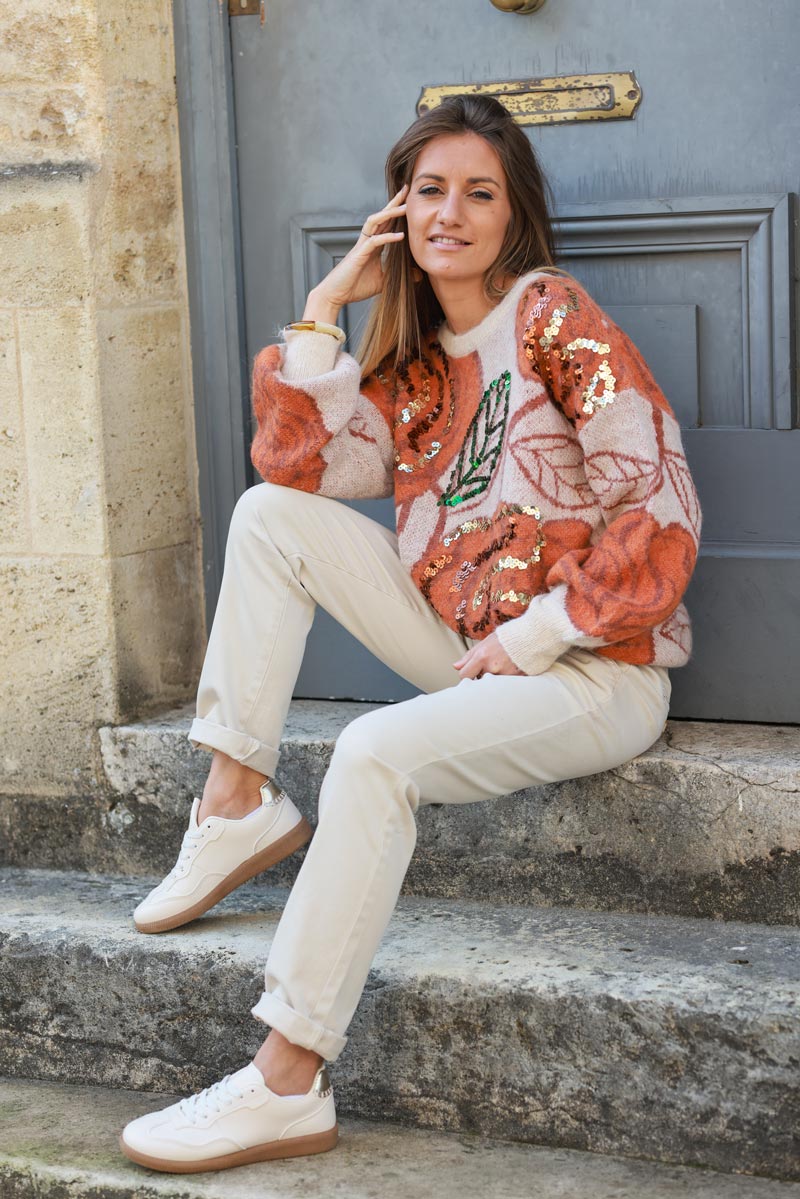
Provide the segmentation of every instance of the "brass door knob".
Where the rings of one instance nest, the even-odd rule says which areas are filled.
[[[512,12],[521,15],[532,13],[540,9],[546,0],[491,0],[491,3],[498,9],[504,12]]]

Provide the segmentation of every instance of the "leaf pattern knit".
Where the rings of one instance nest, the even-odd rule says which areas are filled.
[[[252,397],[258,426],[252,449],[253,464],[265,480],[338,498],[394,496],[400,557],[429,604],[449,626],[476,641],[496,630],[507,653],[525,674],[540,674],[571,647],[580,646],[627,663],[683,666],[691,652],[690,622],[682,598],[696,561],[700,531],[700,509],[673,412],[636,347],[573,278],[534,271],[520,279],[475,329],[455,336],[446,325],[428,335],[422,355],[395,368],[387,363],[364,379],[357,363],[326,334],[290,330],[284,344],[268,346],[255,357]]]

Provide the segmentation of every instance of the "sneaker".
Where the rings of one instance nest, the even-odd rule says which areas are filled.
[[[252,1063],[199,1093],[159,1111],[135,1119],[125,1127],[120,1137],[120,1148],[128,1158],[151,1169],[175,1173],[190,1173],[216,1170],[262,1161],[319,1153],[332,1149],[339,1140],[332,1086],[324,1063],[319,1069],[307,1094],[282,1096],[268,1088],[259,1069]]]
[[[210,815],[199,827],[196,819],[201,800],[194,798],[189,823],[176,864],[163,881],[146,896],[134,911],[134,922],[139,932],[156,933],[175,928],[196,918],[245,881],[281,861],[310,840],[313,830],[285,792],[270,779],[261,786],[262,805],[242,819],[230,819]]]

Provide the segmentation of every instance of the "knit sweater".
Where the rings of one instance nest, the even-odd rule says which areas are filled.
[[[675,667],[685,664],[692,648],[689,619],[681,600],[696,561],[701,515],[674,414],[634,344],[574,279],[540,271],[520,277],[500,302],[475,328],[456,336],[445,323],[426,337],[422,355],[394,369],[390,359],[364,379],[357,362],[326,333],[288,331],[283,344],[267,346],[255,357],[252,397],[258,426],[251,460],[264,480],[332,497],[358,498],[394,495],[400,556],[422,594],[447,625],[476,641],[495,631],[514,664],[527,675],[542,673],[570,647],[583,647],[624,662]]]

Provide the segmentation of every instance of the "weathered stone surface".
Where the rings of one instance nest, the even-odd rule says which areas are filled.
[[[108,537],[111,554],[119,556],[192,541],[194,532],[193,499],[187,468],[186,380],[184,376],[183,337],[180,311],[161,306],[149,308],[115,309],[98,314],[100,368],[104,391],[104,438]],[[183,601],[197,602],[196,590]]]
[[[98,427],[99,411],[97,356],[93,311],[83,307],[67,307],[58,309],[42,308],[19,312],[20,362],[28,453],[33,548],[41,554],[79,554],[102,555],[105,548],[105,504],[101,431]],[[70,369],[64,372],[56,367],[59,362],[70,362]]]
[[[176,102],[173,86],[167,91],[131,86],[112,90],[107,99],[107,117],[115,135],[105,143],[104,175],[92,184],[100,236],[96,266],[97,300],[101,305],[179,299],[183,282],[177,271],[180,258],[179,159]]]
[[[66,794],[97,793],[97,725],[185,698],[193,690],[202,640],[202,589],[199,564],[198,507],[192,409],[171,9],[170,0],[147,0],[125,7],[108,0],[69,0],[55,9],[44,0],[31,0],[0,12],[0,516],[4,572],[17,580],[0,631],[9,649],[3,672],[8,717],[3,732],[4,790],[14,795],[48,795],[58,810]],[[74,632],[77,596],[84,626]],[[71,830],[61,828],[55,836],[69,843]]]
[[[24,6],[5,4],[0,27],[0,78],[6,86],[22,81],[41,86],[50,83],[58,86],[86,82],[97,69],[96,26],[92,6],[79,0],[55,7],[47,0],[27,0]]]
[[[25,443],[17,360],[17,339],[14,315],[11,311],[0,311],[0,551],[5,552],[17,552],[28,549],[30,543],[28,519]]]
[[[5,162],[21,161],[66,160],[81,158],[97,160],[102,142],[102,111],[97,83],[66,86],[26,84],[2,87],[2,115],[0,127],[0,154]]]
[[[558,1150],[493,1141],[483,1137],[435,1133],[344,1118],[336,1151],[317,1157],[262,1164],[217,1174],[176,1177],[145,1171],[125,1161],[117,1147],[117,1134],[128,1120],[164,1105],[169,1099],[136,1092],[7,1080],[0,1082],[0,1117],[4,1132],[0,1160],[0,1191],[6,1199],[195,1199],[309,1199],[310,1195],[363,1199],[408,1199],[429,1196],[445,1199],[625,1199],[799,1199],[800,1186],[761,1178],[734,1177],[697,1169],[609,1158],[572,1150]]]
[[[117,649],[117,664],[120,704],[123,710],[136,711],[151,703],[154,695],[164,701],[181,699],[194,688],[201,669],[204,633],[200,611],[195,604],[186,602],[186,597],[196,597],[199,585],[197,575],[198,559],[197,548],[192,542],[123,556],[112,561],[113,625]]]
[[[406,893],[448,897],[482,897],[497,902],[558,904],[617,910],[664,912],[780,923],[800,921],[800,809],[797,804],[800,731],[788,728],[670,722],[666,736],[646,754],[612,773],[526,791],[485,804],[426,807],[419,812],[417,849],[406,882]],[[191,798],[202,790],[210,757],[188,745],[189,708],[142,723],[100,730],[103,764],[112,797],[69,806],[69,846],[65,835],[66,811],[53,805],[46,813],[21,797],[0,813],[8,840],[8,862],[153,875],[170,867],[182,835]],[[279,777],[306,815],[314,821],[317,795],[339,730],[373,705],[294,700],[285,731]],[[268,874],[269,881],[284,884],[294,879],[302,858],[297,855]]]
[[[5,598],[0,610],[0,643],[3,647],[3,670],[0,676],[0,709],[4,713],[0,735],[0,792],[10,795],[12,809],[19,794],[69,795],[90,793],[97,788],[96,728],[117,715],[114,681],[113,631],[109,628],[110,586],[104,561],[77,556],[49,559],[46,573],[36,558],[0,558],[0,591]],[[70,829],[61,827],[59,837],[69,839]]]
[[[79,178],[59,176],[56,180],[26,178],[9,180],[0,187],[0,304],[21,306],[56,305],[80,302],[89,292],[91,253],[88,231],[89,216],[86,189]]]
[[[413,899],[401,901],[378,952],[334,1077],[341,1113],[404,1120],[421,1126],[785,1177],[800,1177],[797,1129],[800,1118],[800,931],[702,921],[507,907]],[[262,966],[286,893],[243,890],[191,927],[152,938],[135,933],[129,913],[145,888],[127,881],[7,871],[0,890],[0,992],[3,998],[0,1068],[8,1074],[178,1092],[197,1089],[248,1060],[265,1030],[248,1013],[262,986]]]
[[[98,38],[103,79],[111,87],[148,85],[152,87],[174,89],[174,59],[172,45],[172,15],[169,0],[140,0],[135,9],[119,4],[114,0],[97,0]]]

